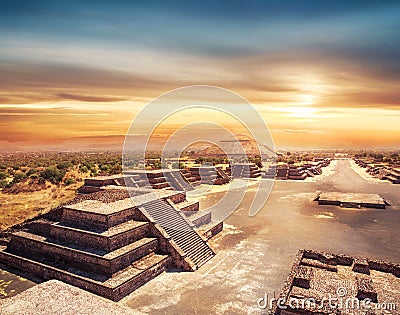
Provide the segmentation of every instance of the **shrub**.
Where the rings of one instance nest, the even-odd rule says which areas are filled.
[[[122,172],[122,168],[120,164],[118,163],[114,165],[111,169],[111,174],[120,174]]]
[[[61,170],[66,170],[72,166],[70,162],[66,161],[62,161],[57,163],[57,168]]]
[[[0,180],[6,179],[8,176],[9,175],[5,172],[0,172]]]
[[[19,171],[14,174],[13,183],[17,183],[20,182],[27,177],[25,173]]]
[[[44,169],[41,173],[41,177],[49,181],[54,184],[61,182],[65,175],[65,170],[61,170],[56,167],[51,166],[53,167],[48,167]]]
[[[65,185],[68,185],[66,186],[73,184],[77,183],[76,182],[73,178],[66,178],[64,181]]]
[[[31,177],[32,179],[31,175],[33,174],[36,174],[37,172],[38,171],[34,168],[32,168],[28,170],[26,174],[26,175]]]
[[[1,179],[0,182],[0,188],[6,188],[8,184],[7,180],[3,179]]]
[[[86,173],[90,170],[85,166],[81,166],[80,168],[80,172],[82,173]]]
[[[108,173],[109,173],[111,168],[110,165],[104,164],[103,163],[100,167],[101,172]]]

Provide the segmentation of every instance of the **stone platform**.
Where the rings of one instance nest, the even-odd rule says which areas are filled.
[[[273,314],[361,314],[400,314],[400,264],[396,264],[372,259],[352,257],[345,255],[337,255],[309,250],[299,250],[287,280],[279,297],[280,303],[274,305]],[[387,308],[388,312],[383,312],[382,307]],[[329,303],[329,298],[337,304]],[[369,305],[370,309],[366,309],[364,305]],[[363,304],[365,300],[368,304]]]
[[[377,194],[350,193],[335,192],[317,192],[314,201],[318,201],[318,205],[334,205],[342,207],[351,208],[359,208],[363,207],[368,208],[374,208],[385,209],[388,204],[382,197]]]
[[[128,187],[115,185],[99,186],[96,192],[78,196],[76,200],[45,216],[27,223],[10,233],[6,245],[0,248],[0,261],[5,264],[33,274],[45,279],[57,279],[115,301],[120,299],[169,268],[178,268],[188,271],[195,271],[215,255],[214,251],[207,245],[207,240],[222,229],[222,222],[213,222],[209,212],[199,211],[199,202],[188,202],[184,192],[164,189],[156,190],[144,187]]]
[[[138,315],[143,314],[130,308],[126,308],[103,298],[73,286],[67,284],[57,280],[50,280],[33,287],[9,299],[0,300],[0,314],[5,315],[41,315],[45,314],[50,315],[57,315],[61,314],[65,315],[88,314],[128,315]]]

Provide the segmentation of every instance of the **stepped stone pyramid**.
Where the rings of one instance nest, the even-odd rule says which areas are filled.
[[[229,183],[231,179],[229,175],[219,167],[211,166],[198,166],[196,167],[192,167],[181,172],[184,179],[193,186],[196,186],[200,184],[221,185]]]
[[[195,271],[215,255],[214,251],[207,245],[207,240],[222,230],[223,222],[212,222],[211,212],[199,211],[199,202],[187,202],[185,192],[168,189],[153,189],[145,186],[131,187],[123,186],[129,179],[116,176],[88,179],[81,190],[87,194],[81,194],[73,201],[35,220],[26,223],[9,234],[6,244],[0,247],[0,262],[18,269],[32,273],[46,279],[58,279],[115,301],[120,299],[169,268],[180,268],[187,271]],[[155,180],[150,184],[160,188],[165,179],[156,179],[162,176],[152,176]],[[132,182],[140,181],[136,175]]]
[[[256,178],[260,176],[261,176],[261,171],[258,166],[254,163],[232,163],[231,166],[231,176],[234,178]]]

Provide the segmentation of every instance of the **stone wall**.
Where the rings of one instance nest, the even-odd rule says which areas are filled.
[[[203,235],[208,239],[212,238],[213,237],[219,233],[223,230],[223,223],[222,221],[217,224],[213,226],[209,229],[203,232]]]
[[[75,249],[52,243],[46,243],[45,241],[38,238],[29,238],[16,234],[12,236],[10,247],[12,249],[12,253],[19,254],[20,251],[24,252],[29,251],[30,255],[43,255],[56,261],[61,260],[79,269],[110,276],[119,270],[127,267],[134,261],[156,250],[158,243],[157,238],[149,242],[141,245],[131,251],[109,258],[102,257],[100,253],[97,255]]]
[[[188,271],[194,271],[194,263],[187,259],[186,256],[174,242],[168,234],[162,229],[163,228],[152,220],[150,223],[150,234],[156,236],[159,240],[158,247],[160,252],[164,254],[169,254],[171,258],[168,267],[179,268]]]
[[[129,220],[140,220],[145,218],[137,209],[133,207],[122,210],[114,213],[108,214],[97,213],[85,211],[68,207],[64,207],[62,216],[61,221],[67,224],[71,225],[80,226],[86,228],[103,229],[105,230],[113,226],[120,224]]]
[[[29,225],[30,230],[37,234],[45,236],[49,236],[53,238],[63,240],[67,242],[77,243],[106,251],[111,251],[126,245],[137,240],[150,235],[148,223],[133,228],[129,228],[114,235],[108,236],[98,233],[66,226],[61,226],[55,223],[47,222],[42,222],[34,222]]]
[[[172,195],[168,197],[172,202],[176,204],[186,201],[186,194],[182,192],[178,193]]]
[[[165,268],[169,261],[169,257],[166,258],[150,268],[145,270],[134,277],[128,279],[123,283],[115,288],[105,286],[95,281],[91,281],[77,275],[51,267],[47,265],[11,254],[6,254],[0,251],[0,259],[7,264],[15,267],[21,270],[24,270],[33,274],[38,275],[45,279],[55,279],[60,280],[78,287],[83,288],[88,291],[112,300],[117,301],[147,282],[165,270]]]

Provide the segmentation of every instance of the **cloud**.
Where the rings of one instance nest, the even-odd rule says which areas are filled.
[[[327,134],[331,132],[331,130],[323,130],[305,129],[273,129],[271,130],[273,133],[275,132],[287,134],[309,134],[318,135]]]
[[[74,65],[56,64],[45,63],[39,64],[24,62],[15,63],[0,64],[0,71],[2,75],[0,78],[0,86],[4,88],[23,88],[27,89],[50,88],[56,89],[59,88],[77,88],[81,89],[90,88],[123,89],[136,88],[149,88],[153,86],[155,82],[162,84],[161,80],[147,77],[110,69],[106,70]]]
[[[80,110],[69,108],[62,107],[56,108],[35,108],[13,107],[6,107],[2,106],[0,109],[0,122],[3,116],[72,116],[83,116],[87,115],[90,116],[94,115],[96,116],[100,115],[102,116],[107,115],[107,112],[101,111],[97,109],[91,110],[80,109]]]
[[[81,101],[86,102],[116,102],[125,100],[128,98],[114,97],[101,96],[85,95],[75,94],[61,93],[57,93],[56,96],[62,99],[68,99]]]

